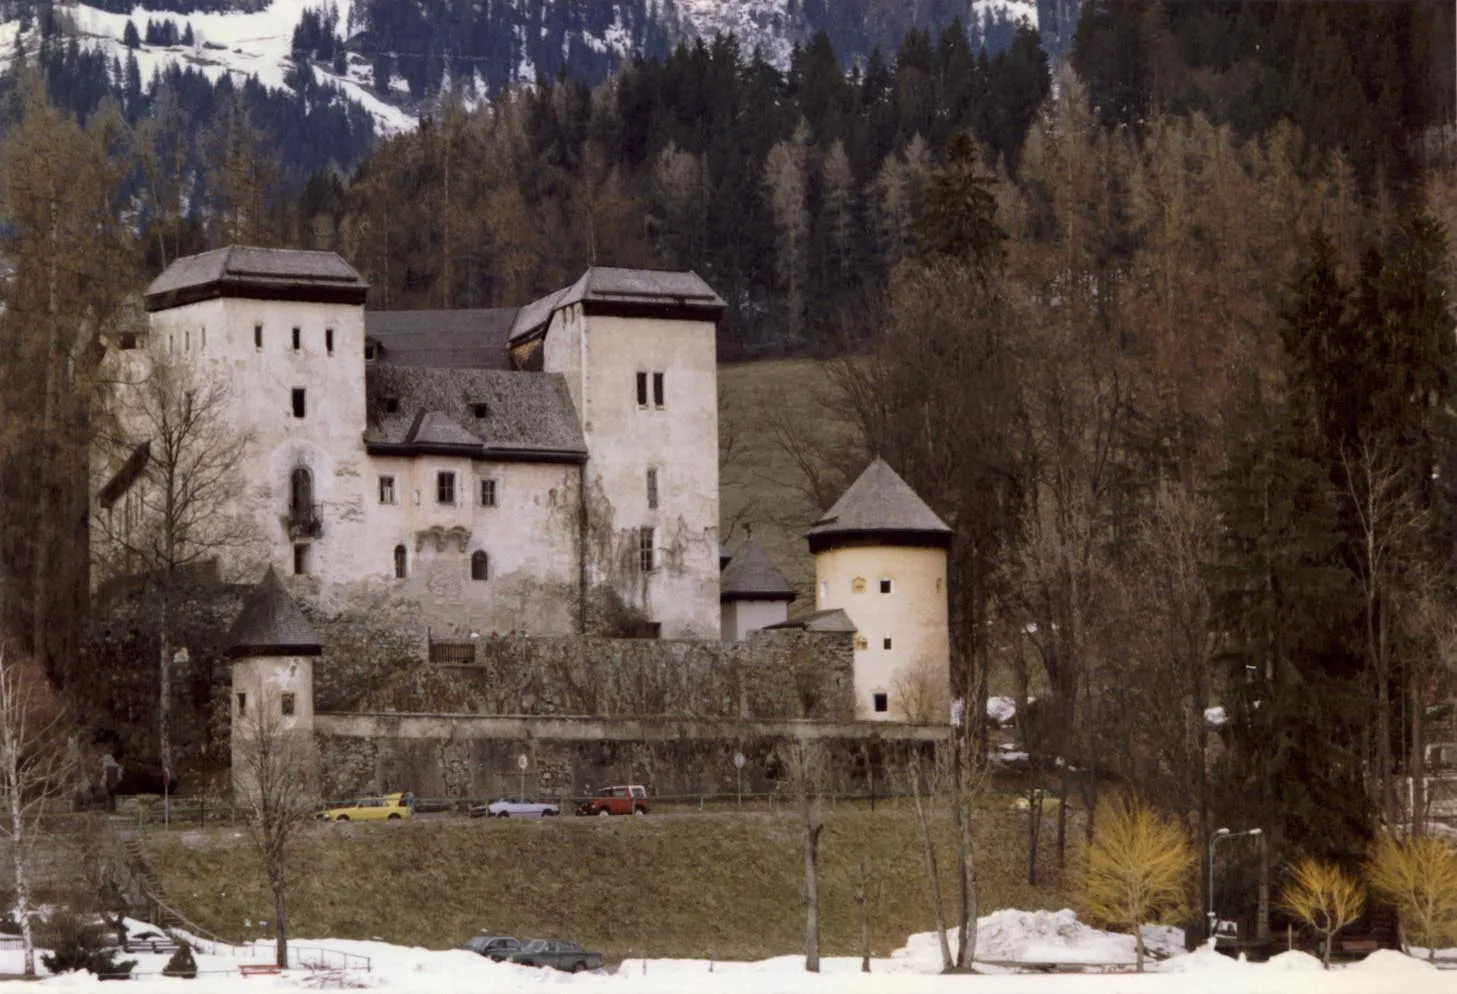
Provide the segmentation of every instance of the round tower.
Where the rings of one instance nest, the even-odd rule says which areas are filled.
[[[858,719],[945,723],[949,718],[950,680],[948,603],[946,587],[947,555],[953,533],[889,465],[878,457],[806,534],[816,565],[816,609],[843,609],[856,627],[854,658],[856,713]]]
[[[235,794],[241,796],[257,784],[259,778],[296,780],[312,791],[317,791],[317,772],[313,742],[314,713],[313,682],[314,658],[322,653],[321,641],[271,565],[261,582],[249,596],[229,635],[227,654],[232,658],[231,753]]]

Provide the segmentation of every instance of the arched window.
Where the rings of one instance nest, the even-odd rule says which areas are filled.
[[[396,579],[404,579],[407,575],[407,552],[405,546],[401,544],[394,547],[394,567]]]
[[[306,513],[312,508],[312,479],[310,471],[305,467],[297,467],[292,471],[290,485],[290,508],[295,514]]]
[[[489,569],[488,556],[483,550],[476,550],[471,557],[471,578],[475,581],[483,581],[488,580]]]

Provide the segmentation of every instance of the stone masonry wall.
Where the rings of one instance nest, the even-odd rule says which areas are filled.
[[[347,707],[338,706],[338,693],[321,694],[320,710],[498,715],[672,716],[682,718],[790,719],[849,720],[853,715],[853,646],[850,634],[782,630],[756,632],[743,642],[681,641],[593,638],[491,638],[478,641],[473,665],[417,665],[395,672],[364,690]],[[341,685],[329,672],[338,655],[327,651],[315,680],[322,686],[339,689]],[[378,646],[360,646],[360,651],[377,654]]]
[[[867,791],[872,777],[882,795],[896,788],[907,758],[916,751],[933,753],[946,738],[946,728],[872,723],[550,718],[381,714],[320,715],[316,719],[316,736],[325,793],[330,799],[406,790],[428,798],[484,799],[516,794],[523,786],[517,763],[520,755],[529,757],[524,787],[528,796],[565,799],[586,796],[601,787],[627,782],[646,784],[651,798],[691,798],[700,794],[733,794],[736,789],[735,752],[744,754],[743,789],[753,794],[785,790],[781,746],[802,737],[818,742],[827,753],[828,791]]]

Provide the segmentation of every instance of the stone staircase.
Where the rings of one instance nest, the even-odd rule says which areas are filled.
[[[131,836],[122,840],[128,866],[132,874],[133,884],[140,890],[148,911],[147,918],[155,924],[165,929],[184,926],[183,918],[168,906],[162,884],[147,861],[139,837]]]

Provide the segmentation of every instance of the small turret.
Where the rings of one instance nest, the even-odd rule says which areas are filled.
[[[750,632],[786,621],[788,605],[796,598],[795,590],[761,547],[750,539],[729,562],[720,575],[721,627],[723,641],[742,640]]]

